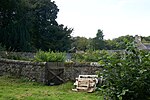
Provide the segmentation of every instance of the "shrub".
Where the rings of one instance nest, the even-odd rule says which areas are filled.
[[[113,100],[146,100],[150,99],[150,52],[146,51],[143,51],[136,49],[136,47],[132,45],[130,45],[126,50],[126,51],[123,56],[123,54],[114,53],[114,54],[107,57],[108,58],[104,60],[106,61],[102,61],[105,65],[102,75],[103,75],[105,80],[105,84],[102,86],[104,94],[106,97],[106,99]]]
[[[65,60],[66,54],[61,52],[56,52],[54,53],[53,51],[45,52],[40,50],[40,51],[37,52],[34,58],[35,61],[42,62],[64,62]]]
[[[73,54],[72,60],[75,62],[96,62],[100,61],[100,60],[105,58],[107,56],[108,52],[104,50],[101,51],[97,50],[95,51],[87,51],[83,53],[77,53]]]

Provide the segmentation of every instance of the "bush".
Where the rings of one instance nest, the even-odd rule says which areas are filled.
[[[87,51],[83,53],[77,53],[73,54],[72,60],[75,62],[96,62],[100,61],[100,60],[105,58],[107,56],[108,52],[104,50],[101,51],[97,50],[95,51]]]
[[[54,53],[53,51],[45,52],[40,50],[40,51],[37,52],[34,58],[35,61],[42,62],[64,62],[65,60],[66,54],[61,52],[56,52]]]
[[[106,97],[106,99],[113,100],[146,100],[150,99],[150,52],[146,51],[142,51],[137,49],[132,45],[131,45],[125,50],[127,51],[123,54],[114,53],[114,54],[107,57],[108,58],[104,60],[106,61],[102,61],[105,65],[102,75],[103,75],[105,80],[105,84],[102,86],[104,94]]]

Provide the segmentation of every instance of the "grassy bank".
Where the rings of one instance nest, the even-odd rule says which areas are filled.
[[[17,79],[13,77],[7,76],[0,76],[0,100],[103,100],[99,93],[98,92],[92,93],[78,92],[74,92],[71,90],[73,87],[73,83],[69,82],[58,86],[45,86],[34,82],[30,82],[24,79]]]

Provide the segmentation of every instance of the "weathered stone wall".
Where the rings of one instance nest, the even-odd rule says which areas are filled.
[[[4,59],[0,59],[0,75],[7,75],[7,74],[19,77],[22,76],[23,76],[33,81],[35,81],[45,84],[46,80],[45,79],[45,67],[46,63],[45,62],[41,63],[32,62],[28,61],[22,61],[12,60]]]
[[[47,68],[51,69],[51,68],[53,69],[54,67],[64,68],[64,73],[63,78],[65,81],[72,80],[74,81],[77,76],[78,78],[78,75],[85,74],[83,75],[92,74],[96,74],[96,71],[98,71],[102,69],[100,66],[96,66],[90,65],[90,63],[79,64],[77,63],[66,63],[65,65],[60,63],[54,63],[54,64],[47,62],[49,63],[43,62],[39,62],[41,63],[26,61],[12,60],[4,59],[0,59],[0,75],[4,75],[8,74],[20,77],[21,76],[23,76],[33,81],[36,81],[45,84],[49,84],[49,78],[54,76],[50,76],[50,74]],[[56,69],[58,68],[54,68]]]
[[[97,74],[97,71],[101,71],[102,69],[102,67],[98,65],[92,65],[89,63],[69,63],[71,64],[68,63],[66,64],[65,65],[65,74],[64,72],[66,80],[70,80],[74,81],[76,77],[78,77],[80,75],[93,75]]]

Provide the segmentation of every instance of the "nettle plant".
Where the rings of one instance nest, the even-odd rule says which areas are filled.
[[[39,50],[36,54],[34,58],[35,61],[40,62],[64,62],[66,57],[66,54],[62,52],[54,52],[52,51],[46,52]]]
[[[108,56],[105,60],[106,61],[102,60],[100,61],[103,62],[104,66],[104,69],[102,73],[100,74],[104,76],[105,81],[104,85],[102,87],[103,92],[105,96],[105,99],[110,100],[149,100],[150,98],[150,53],[149,51],[145,51],[139,50],[132,44],[130,44],[124,53],[125,54],[117,53],[113,53],[113,54]]]

